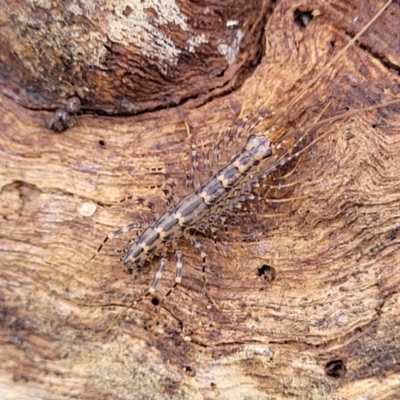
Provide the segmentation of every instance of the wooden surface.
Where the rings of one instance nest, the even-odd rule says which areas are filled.
[[[178,244],[183,253],[183,282],[167,300],[157,319],[151,297],[125,314],[109,332],[105,331],[122,307],[101,307],[97,304],[127,303],[148,289],[157,267],[157,260],[131,275],[125,273],[116,251],[124,248],[131,236],[114,238],[91,263],[84,265],[109,231],[131,222],[150,223],[154,217],[145,208],[131,201],[110,208],[102,205],[135,193],[155,202],[159,212],[165,211],[164,196],[158,187],[164,180],[153,170],[165,168],[175,181],[177,198],[186,195],[184,167],[190,165],[190,146],[196,143],[209,147],[228,126],[237,126],[244,115],[263,115],[260,127],[267,126],[274,112],[285,106],[384,4],[349,4],[319,1],[282,1],[264,8],[263,53],[258,65],[237,89],[220,97],[219,91],[199,108],[195,100],[130,117],[107,117],[85,112],[77,117],[75,126],[58,135],[45,127],[52,112],[21,107],[4,80],[0,103],[1,148],[0,239],[0,398],[5,399],[282,399],[287,397],[302,399],[395,399],[400,389],[400,301],[399,176],[400,128],[399,105],[353,115],[311,130],[307,141],[327,135],[298,158],[275,172],[261,192],[265,199],[287,199],[282,203],[267,201],[250,205],[250,211],[240,214],[228,230],[230,239],[216,242],[198,235],[209,257],[208,289],[219,310],[202,293],[200,255],[183,239]],[[399,51],[395,28],[400,6],[394,3],[364,36],[280,120],[267,135],[274,141],[287,131],[344,112],[383,103],[399,97]],[[169,254],[167,269],[156,292],[160,296],[168,291],[174,281],[175,263],[173,252]],[[294,20],[294,10],[314,12],[315,17],[306,27]],[[93,207],[94,214],[87,216],[85,206]],[[99,99],[99,111],[104,110],[103,99]],[[192,135],[189,139],[185,122],[189,125]]]
[[[23,5],[18,0],[7,1],[0,13],[2,52],[0,56],[1,71],[0,78],[7,81],[8,93],[20,104],[33,109],[48,109],[65,104],[65,97],[77,95],[83,100],[83,108],[113,115],[128,115],[178,105],[190,99],[197,105],[203,104],[212,98],[238,87],[253,70],[262,54],[262,37],[265,20],[272,11],[270,2],[263,0],[226,0],[218,2],[204,2],[198,5],[193,2],[156,1],[150,0],[143,1],[93,0],[80,3],[73,0],[59,2],[33,1]]]

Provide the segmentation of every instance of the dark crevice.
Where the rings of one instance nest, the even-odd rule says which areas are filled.
[[[371,47],[364,44],[359,41],[355,42],[357,43],[358,47],[370,55],[377,60],[384,66],[385,66],[387,70],[395,71],[399,76],[400,74],[400,66],[397,65],[390,62],[385,56],[378,52],[373,50]],[[351,39],[353,39],[355,35],[346,31],[346,35]]]
[[[302,11],[298,9],[297,8],[294,12],[294,21],[296,25],[302,28],[304,28],[312,21],[314,17],[313,16],[312,11]]]
[[[325,371],[326,375],[327,375],[334,378],[341,378],[345,376],[346,372],[346,367],[343,361],[339,359],[337,360],[333,360],[328,362],[325,366]]]

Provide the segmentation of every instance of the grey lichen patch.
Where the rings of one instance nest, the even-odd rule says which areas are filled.
[[[56,9],[51,11],[51,17],[43,21],[35,19],[27,11],[19,13],[17,17],[22,27],[26,27],[26,31],[19,35],[29,38],[29,42],[23,41],[20,43],[26,43],[26,47],[24,46],[16,47],[15,50],[25,67],[34,74],[42,74],[49,68],[56,68],[61,59],[68,59],[69,65],[69,69],[75,76],[79,78],[82,64],[95,66],[99,66],[107,51],[104,45],[108,39],[105,36],[95,31],[89,30],[83,24],[67,22],[66,17],[63,13]],[[31,3],[37,7],[47,8],[51,6],[46,1],[36,1]],[[32,57],[31,51],[38,52],[37,57]],[[29,47],[29,52],[25,49]]]
[[[186,16],[182,14],[174,0],[144,0],[140,2],[135,0],[127,0],[117,1],[113,0],[103,5],[97,1],[89,1],[82,3],[72,2],[68,7],[69,11],[78,15],[85,15],[106,25],[104,29],[109,40],[126,45],[130,43],[141,49],[142,53],[149,58],[154,57],[163,65],[177,65],[178,57],[182,51],[165,33],[165,29],[156,28],[171,25],[175,25],[185,32],[189,32]],[[188,34],[187,43],[187,50],[191,52],[200,45],[207,42],[205,38],[199,35]],[[99,16],[105,15],[105,21],[100,21]]]
[[[40,7],[44,9],[49,9],[51,8],[52,0],[31,0],[30,3],[34,6]]]
[[[52,7],[52,2],[45,0],[31,0],[32,8],[40,8],[51,11],[51,16],[44,21],[33,20],[31,14],[26,10],[18,14],[19,23],[29,31],[23,33],[24,37],[29,37],[29,48],[41,53],[36,57],[29,56],[24,45],[16,50],[25,67],[35,74],[43,74],[43,64],[56,68],[60,59],[68,59],[69,70],[79,79],[82,64],[87,65],[101,67],[107,51],[105,44],[111,41],[127,46],[131,45],[139,49],[144,56],[155,59],[165,74],[169,66],[175,66],[182,51],[194,52],[196,48],[207,41],[204,35],[192,34],[187,23],[187,18],[180,10],[174,0],[117,0],[108,1],[90,0],[83,2],[75,0],[65,4],[66,11],[78,17],[85,18],[102,28],[98,29],[88,28],[87,24],[72,23],[71,15],[63,12],[60,8]],[[166,33],[168,25],[177,26],[185,35],[184,44],[177,45]],[[48,61],[42,58],[48,54]]]
[[[201,36],[197,35],[195,36],[191,36],[187,41],[188,48],[187,46],[187,48],[189,52],[193,53],[197,47],[204,43],[206,43],[209,41],[204,37],[206,36]]]
[[[245,34],[241,29],[238,29],[236,33],[236,37],[233,39],[232,43],[229,44],[222,42],[218,45],[218,49],[221,55],[228,61],[229,65],[233,65],[236,60],[237,55],[240,49],[240,44]]]

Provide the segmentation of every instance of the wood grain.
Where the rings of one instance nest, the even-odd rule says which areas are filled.
[[[265,127],[275,111],[286,105],[378,10],[384,3],[304,1],[282,1],[264,9],[263,55],[257,66],[231,94],[211,96],[199,107],[195,100],[131,116],[116,117],[84,112],[76,116],[75,126],[58,135],[46,128],[46,121],[59,102],[49,111],[25,108],[10,93],[16,83],[4,81],[0,101],[1,190],[0,197],[0,328],[1,354],[0,394],[3,399],[100,399],[241,399],[245,398],[352,399],[356,398],[395,399],[400,387],[399,205],[399,107],[393,106],[348,117],[312,130],[308,140],[327,134],[297,160],[277,171],[261,192],[266,199],[287,199],[281,203],[256,203],[228,229],[231,239],[214,244],[211,239],[199,237],[209,257],[208,289],[221,310],[217,311],[202,293],[200,256],[184,239],[179,244],[183,254],[183,283],[166,302],[157,319],[151,297],[127,313],[108,334],[104,333],[121,307],[101,307],[97,304],[128,303],[149,287],[157,266],[157,259],[141,271],[126,275],[114,250],[122,250],[130,237],[112,239],[92,263],[84,265],[109,231],[131,222],[149,223],[154,218],[143,206],[127,202],[110,208],[101,205],[134,194],[153,200],[160,211],[165,209],[160,176],[149,169],[165,168],[177,183],[176,196],[187,194],[182,158],[189,162],[190,145],[196,142],[209,147],[228,126],[236,126],[244,115],[262,115]],[[285,132],[340,113],[386,102],[399,96],[399,51],[394,20],[400,16],[397,2],[382,17],[278,123],[268,135],[273,141]],[[167,293],[174,280],[174,257],[171,252],[166,271],[156,293]],[[307,27],[294,21],[295,10],[315,14]],[[92,110],[100,111],[112,103],[106,98],[90,99]],[[81,210],[86,203],[94,206],[95,213],[87,217]],[[189,125],[193,137],[188,137],[185,122]]]

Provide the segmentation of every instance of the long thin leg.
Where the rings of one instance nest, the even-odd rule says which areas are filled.
[[[183,165],[186,179],[186,187],[188,190],[192,190],[194,188],[193,177],[191,171],[190,172],[187,168],[187,166],[182,152],[181,156],[182,164]]]
[[[167,261],[165,257],[161,258],[157,272],[151,285],[149,288],[141,297],[134,301],[121,313],[117,316],[119,317],[134,305],[144,300],[148,296],[154,293],[159,282],[165,269],[166,263]],[[165,300],[176,288],[180,284],[182,280],[182,253],[178,250],[175,251],[177,264],[176,265],[176,274],[175,281],[173,285],[162,299],[158,305],[157,310],[157,314],[162,306]],[[116,319],[114,319],[113,323],[109,326],[106,332],[108,332],[115,323]]]
[[[191,157],[193,172],[193,183],[195,188],[198,188],[200,185],[199,169],[198,154],[198,150],[197,145],[191,145]]]
[[[192,167],[193,171],[192,177],[192,181],[195,188],[196,188],[200,185],[199,172],[198,152],[198,148],[197,144],[190,143],[190,147],[191,151],[190,151]],[[184,121],[189,140],[191,143],[192,135],[189,125],[186,121]]]
[[[118,318],[119,318],[136,304],[142,301],[148,296],[155,292],[157,286],[161,278],[167,262],[166,258],[161,258],[160,261],[157,272],[151,285],[147,291],[144,294],[134,301],[120,313],[116,316],[112,322],[108,327],[105,333],[108,333],[114,325]]]
[[[196,229],[196,231],[198,231],[202,233],[207,236],[212,236],[214,240],[215,238],[217,229],[214,227],[212,223],[204,222],[202,222]]]
[[[163,185],[161,188],[164,193],[166,197],[166,201],[168,208],[177,204],[177,201],[174,196],[176,185],[174,181],[171,176],[167,173],[163,173],[166,182],[168,187],[167,187]]]
[[[233,142],[232,151],[233,149],[233,154],[235,154],[239,151],[237,147],[239,143],[239,140],[243,132],[245,132],[246,136],[249,136],[250,134],[259,123],[263,119],[259,116],[256,116],[251,118],[245,117],[242,120],[237,126],[234,132],[233,139],[232,137]]]
[[[161,278],[167,262],[166,258],[161,258],[157,272],[155,276],[151,285],[145,294],[134,303],[137,303],[142,300],[149,295],[155,292],[157,286]]]
[[[281,203],[288,202],[296,200],[301,200],[309,198],[306,196],[301,196],[289,198],[277,199],[273,199],[267,198],[250,194],[249,195],[245,195],[240,197],[239,201],[252,201],[256,200],[261,202],[274,203]]]
[[[210,150],[209,148],[207,149],[203,149],[203,156],[204,166],[203,170],[206,178],[209,178],[211,169],[210,164],[211,166],[210,157]]]
[[[88,264],[91,261],[98,255],[103,247],[107,241],[117,236],[136,229],[140,228],[140,224],[138,223],[132,223],[130,224],[125,226],[117,229],[109,233],[104,239],[93,256],[88,260],[86,261],[84,265]]]
[[[219,140],[217,140],[214,142],[213,151],[213,168],[216,169],[218,168],[219,162],[220,153],[219,150]]]
[[[211,296],[207,290],[206,285],[206,279],[205,275],[207,267],[206,258],[207,260],[207,255],[203,249],[203,248],[200,242],[196,239],[192,237],[188,237],[188,239],[193,246],[198,250],[202,258],[202,276],[203,290],[211,302],[217,310],[220,310],[219,306]]]
[[[133,200],[141,204],[146,207],[153,213],[155,212],[155,204],[139,196],[135,195],[131,195],[119,200],[109,203],[100,203],[101,205],[109,207],[115,205],[120,204],[124,202],[129,200]]]
[[[183,267],[182,258],[182,253],[178,250],[175,251],[176,259],[176,275],[175,280],[173,285],[166,294],[161,300],[158,306],[158,308],[157,313],[161,309],[162,305],[168,296],[172,295],[171,294],[181,282],[182,280],[182,265]]]
[[[205,292],[207,292],[206,287],[206,280],[205,275],[207,267],[206,261],[207,257],[207,255],[203,249],[203,248],[200,242],[196,239],[192,237],[190,237],[189,240],[192,245],[199,251],[200,255],[202,258],[202,276],[203,288]]]

